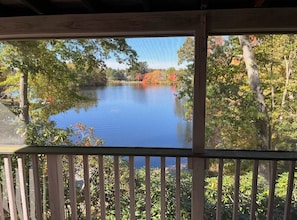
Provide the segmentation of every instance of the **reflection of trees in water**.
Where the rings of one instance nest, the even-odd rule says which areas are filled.
[[[183,104],[183,100],[179,99],[180,98],[175,97],[175,101],[174,110],[175,115],[179,117],[179,118],[183,118],[183,121],[177,123],[177,131],[178,137],[184,144],[183,148],[184,147],[189,148],[191,147],[192,139],[192,122],[190,121],[185,120],[185,116],[186,110]]]
[[[183,100],[178,98],[179,97],[175,97],[175,101],[174,110],[175,115],[179,117],[179,118],[183,118],[184,120],[185,116],[186,110],[184,106]]]
[[[134,89],[132,90],[137,90],[137,92],[132,92],[133,98],[133,100],[139,103],[146,103],[147,101],[147,96],[146,91],[147,87],[140,83],[136,83],[138,84],[133,84],[132,88]]]
[[[96,87],[94,88],[88,89],[84,89],[80,90],[79,95],[84,98],[79,102],[76,103],[74,108],[75,112],[79,113],[81,109],[82,110],[86,111],[90,108],[93,107],[97,107],[99,102],[98,94],[97,93],[97,89],[101,88],[100,87]],[[104,88],[103,86],[102,88]]]
[[[178,137],[182,142],[185,145],[181,147],[187,148],[191,148],[192,146],[192,123],[190,122],[179,123],[181,122],[177,123],[177,131]]]

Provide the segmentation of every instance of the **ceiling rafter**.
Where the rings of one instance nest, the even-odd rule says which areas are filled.
[[[41,15],[83,14],[88,13],[88,14],[101,13],[119,13],[142,12],[180,11],[205,10],[243,9],[247,8],[251,9],[264,8],[285,8],[283,7],[297,8],[297,0],[0,0],[0,17],[22,16]]]
[[[99,3],[100,5],[100,0],[95,1],[93,0],[80,0],[82,4],[88,11],[92,13],[97,11],[98,7]]]
[[[43,1],[37,0],[21,0],[19,1],[32,11],[37,14],[40,15],[46,14],[52,11],[52,5],[46,0],[41,0]]]
[[[151,9],[151,1],[149,0],[141,0],[141,3],[144,11],[150,11]]]
[[[37,14],[42,15],[40,14],[44,14],[44,13],[40,8],[36,6],[34,1],[30,0],[20,0],[24,5]]]

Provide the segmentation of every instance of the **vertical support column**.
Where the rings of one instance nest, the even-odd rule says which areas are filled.
[[[64,210],[64,187],[63,183],[62,166],[62,156],[60,155],[48,155],[47,157],[48,173],[48,184],[49,196],[51,215],[51,219],[57,219],[61,220],[65,219]]]
[[[193,123],[193,153],[203,153],[205,149],[205,109],[206,87],[206,75],[207,53],[207,43],[206,20],[206,14],[201,14],[199,17],[197,28],[195,32],[195,53],[194,92],[194,97],[193,104],[194,102]],[[205,165],[205,160],[201,158],[194,157],[192,163],[192,216],[192,220],[204,219],[204,201],[205,197],[204,193]]]

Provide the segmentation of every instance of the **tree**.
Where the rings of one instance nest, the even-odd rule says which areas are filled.
[[[296,73],[297,35],[260,35],[217,37],[209,37],[208,45],[206,116],[206,132],[207,140],[206,145],[210,147],[283,150],[295,150],[297,146],[297,125],[296,116],[297,102]],[[186,100],[185,105],[188,110],[188,116],[191,116],[193,92],[193,49],[194,43],[193,38],[187,38],[184,44],[179,51],[180,62],[186,62],[188,66],[184,73],[178,73],[176,81],[179,97]]]
[[[287,35],[260,35],[254,36],[258,43],[254,45],[253,50],[255,51],[256,59],[261,62],[258,66],[261,73],[262,87],[268,114],[267,127],[268,125],[268,137],[270,149],[292,150],[296,150],[296,141],[297,135],[295,131],[296,123],[295,117],[297,106],[295,98],[297,92],[295,84],[296,84],[296,56],[297,36],[289,34]]]
[[[236,54],[240,53],[240,49],[238,39],[231,37],[228,40],[221,37],[209,37],[208,44],[207,79],[206,110],[206,146],[212,148],[238,148],[239,145],[242,148],[252,148],[257,143],[256,133],[253,120],[258,111],[253,107],[255,102],[251,94],[247,91],[246,82],[246,78],[244,74],[244,65],[233,65],[231,61]],[[194,51],[194,38],[187,38],[178,52],[179,59],[179,63],[186,62],[187,68],[183,71],[176,73],[176,84],[178,93],[178,97],[184,100],[184,105],[187,109],[186,116],[187,121],[192,119],[193,101],[193,95]]]
[[[99,70],[106,68],[104,61],[112,55],[120,62],[125,62],[129,65],[134,65],[137,57],[136,52],[126,43],[125,39],[88,39],[70,40],[16,41],[2,42],[1,59],[2,62],[8,64],[9,69],[13,72],[17,72],[20,76],[20,88],[19,95],[21,112],[20,116],[27,124],[29,121],[29,102],[28,91],[32,100],[40,99],[50,105],[52,110],[55,106],[59,109],[53,112],[62,111],[69,108],[80,98],[77,93],[78,87],[83,81],[84,73],[89,73],[94,72],[99,74],[104,72]],[[33,82],[29,87],[28,83],[29,81]]]
[[[259,111],[262,115],[262,116],[258,118],[256,122],[258,126],[259,134],[261,141],[261,145],[258,147],[261,149],[271,149],[271,146],[269,145],[268,130],[268,119],[269,121],[266,105],[264,98],[260,81],[260,76],[253,49],[252,48],[249,37],[246,35],[242,35],[238,36],[239,40],[243,53],[243,57],[245,64],[248,77],[249,84],[251,88],[255,95],[255,98],[258,103],[258,107]]]
[[[164,71],[156,70],[151,72],[145,74],[145,75],[142,81],[142,84],[147,85],[155,85],[163,83],[166,83],[167,78],[166,77],[166,73]]]
[[[138,81],[142,81],[144,78],[145,74],[139,73],[137,73],[135,77],[135,80]]]
[[[144,74],[150,71],[150,70],[146,61],[142,62],[138,62],[136,68],[138,73]]]
[[[130,80],[134,80],[141,81],[142,79],[141,78],[143,78],[145,73],[152,71],[150,70],[146,61],[142,62],[143,61],[139,62],[138,62],[133,66],[126,69],[127,77]],[[141,73],[142,77],[140,75]]]

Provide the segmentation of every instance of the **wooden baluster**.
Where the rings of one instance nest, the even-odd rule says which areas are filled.
[[[218,176],[218,185],[217,194],[218,192],[217,201],[216,218],[216,220],[221,220],[222,214],[222,194],[223,178],[223,169],[224,163],[223,159],[219,159]]]
[[[239,188],[240,172],[240,165],[241,161],[240,159],[236,159],[235,164],[235,173],[234,190],[234,196],[233,213],[233,220],[237,220],[238,219],[238,215],[239,197]]]
[[[19,183],[20,189],[21,200],[22,206],[22,210],[23,220],[27,220],[29,219],[28,208],[28,199],[27,201],[28,196],[26,186],[25,172],[24,163],[24,156],[22,155],[23,156],[19,156],[17,160],[18,162],[18,169],[19,179],[20,185]]]
[[[91,219],[91,206],[90,189],[90,179],[89,172],[90,174],[89,166],[88,155],[83,155],[83,159],[84,175],[84,193],[86,209],[86,219],[89,220]]]
[[[1,186],[0,184],[0,220],[4,220],[4,209],[3,202],[4,204],[3,200],[3,196],[4,196],[2,192],[3,184],[3,182]]]
[[[13,220],[17,220],[17,210],[16,205],[15,192],[13,178],[12,172],[11,155],[5,155],[4,158],[4,168],[6,183],[7,187],[8,199],[9,203],[10,219]]]
[[[252,183],[251,200],[250,216],[250,220],[255,220],[256,218],[256,210],[257,206],[256,201],[257,192],[258,178],[258,174],[259,160],[254,160],[253,172]]]
[[[165,194],[166,187],[165,170],[165,157],[161,157],[161,168],[160,166],[161,172],[161,220],[165,220],[166,203]]]
[[[181,161],[180,157],[176,157],[176,193],[175,191],[176,199],[176,220],[181,220],[181,211],[180,213],[181,205],[181,193],[180,189],[181,185],[180,183],[181,173]]]
[[[114,169],[115,187],[115,209],[116,219],[119,220],[121,219],[120,200],[120,181],[119,164],[119,156],[114,156]]]
[[[3,201],[4,195],[2,191],[2,190],[4,187],[3,181],[2,184],[0,186],[0,220],[4,220],[4,203]],[[4,179],[1,180],[4,181]]]
[[[74,156],[72,155],[68,155],[69,173],[69,188],[70,198],[71,214],[71,218],[72,220],[76,220],[77,218],[77,206],[76,189],[75,175],[74,162]]]
[[[134,161],[134,156],[129,156],[129,186],[130,204],[130,220],[135,220],[135,178]]]
[[[39,219],[43,219],[42,212],[41,202],[38,202],[43,200],[41,200],[40,183],[40,176],[39,163],[39,159],[37,154],[33,154],[32,156],[31,154],[32,167],[29,168],[29,180],[30,200],[30,215],[32,219],[34,219],[36,214],[36,218]]]
[[[269,220],[273,219],[274,200],[275,192],[276,176],[277,162],[278,161],[272,161],[271,164],[272,164],[271,168],[271,172],[269,186],[269,192],[268,205],[267,216],[267,220]]]
[[[14,180],[15,196],[16,202],[16,206],[17,210],[18,218],[22,219],[23,215],[23,211],[21,199],[20,185],[19,174],[18,176],[19,171],[18,167],[13,167],[14,177],[13,175]],[[16,157],[15,157],[16,159],[18,158]]]
[[[151,205],[150,182],[150,158],[151,157],[147,156],[145,158],[145,184],[146,188],[145,203],[146,216],[146,220],[151,220]]]
[[[294,183],[294,177],[296,161],[292,161],[290,162],[288,178],[287,191],[285,207],[284,214],[284,220],[290,219],[290,212],[291,206],[292,194]]]
[[[99,190],[100,196],[99,194],[100,199],[100,203],[101,219],[104,220],[106,219],[106,212],[105,201],[105,197],[104,176],[104,167],[103,156],[101,155],[98,156],[99,172]]]

